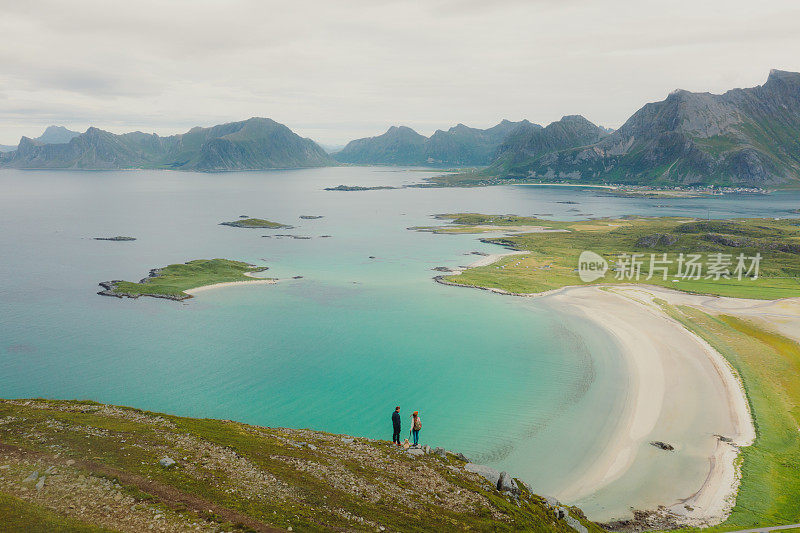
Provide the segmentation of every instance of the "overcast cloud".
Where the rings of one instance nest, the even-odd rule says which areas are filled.
[[[313,139],[329,144],[381,133],[392,124],[408,125],[425,134],[460,123],[485,128],[505,118],[545,124],[567,114],[582,114],[595,123],[616,128],[644,103],[662,99],[674,88],[715,92],[763,84],[770,68],[800,71],[800,4],[796,1],[738,1],[562,0],[290,1],[32,1],[0,0],[0,144],[16,144],[21,135],[36,136],[50,123],[82,131],[91,124],[117,133],[136,129],[163,134],[182,132],[195,125],[209,125],[257,116],[270,117]]]

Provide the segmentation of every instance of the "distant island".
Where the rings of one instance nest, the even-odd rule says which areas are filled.
[[[99,283],[103,290],[98,292],[99,295],[121,298],[135,298],[146,296],[180,301],[191,298],[193,293],[203,288],[242,283],[274,283],[275,280],[251,276],[252,273],[265,271],[269,267],[259,267],[245,262],[222,259],[200,259],[181,264],[174,264],[161,268],[152,269],[147,277],[137,283],[120,280],[114,280]]]
[[[95,237],[94,240],[105,241],[133,241],[138,240],[134,237],[126,236],[116,236],[112,237]]]
[[[356,186],[338,185],[340,186],[325,188],[325,190],[330,191],[358,191],[381,190],[385,190],[396,189],[399,187],[387,186]]]
[[[293,226],[258,218],[245,218],[243,219],[220,223],[220,225],[241,228],[275,229],[293,229]]]
[[[254,117],[244,121],[227,123],[207,128],[196,127],[183,134],[163,137],[138,131],[119,135],[93,127],[80,134],[64,129],[49,129],[39,139],[22,138],[16,150],[0,153],[0,167],[28,169],[90,169],[95,170],[147,168],[198,171],[225,171],[315,167],[335,165],[335,161],[312,140],[300,137],[284,125],[267,118]]]

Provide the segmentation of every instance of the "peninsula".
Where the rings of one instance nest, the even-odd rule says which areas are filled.
[[[530,252],[524,257],[507,257],[493,264],[470,269],[456,276],[448,276],[440,280],[452,284],[481,287],[518,294],[540,293],[582,283],[578,276],[579,258],[583,251],[596,252],[608,265],[608,272],[591,283],[647,283],[693,293],[749,298],[774,299],[800,296],[800,278],[795,267],[800,259],[800,228],[796,219],[738,219],[725,221],[670,218],[625,217],[618,219],[597,219],[571,222],[553,221],[526,216],[460,213],[437,215],[437,218],[451,221],[450,225],[412,228],[417,230],[441,233],[471,233],[494,234],[481,240],[516,250]],[[725,261],[719,276],[706,270],[716,258]],[[735,270],[740,253],[745,261],[741,280]],[[700,255],[694,262],[696,269],[687,275],[690,256]],[[751,258],[759,255],[758,272],[746,272],[753,266]]]
[[[240,284],[267,284],[276,283],[275,279],[257,278],[252,273],[265,271],[269,267],[259,267],[245,262],[222,259],[200,259],[181,264],[174,264],[161,268],[152,269],[148,275],[137,283],[119,280],[106,281],[99,284],[104,289],[97,294],[106,296],[134,298],[145,296],[175,300],[184,300],[192,297],[194,293],[210,288]]]

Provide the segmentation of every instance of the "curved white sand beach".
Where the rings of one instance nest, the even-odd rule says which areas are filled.
[[[653,510],[662,505],[689,524],[713,524],[724,520],[734,502],[739,477],[735,462],[739,447],[752,444],[755,434],[743,387],[725,359],[704,341],[662,312],[652,301],[655,296],[666,299],[662,292],[650,292],[649,287],[568,287],[546,297],[550,304],[568,313],[576,313],[599,325],[612,335],[629,371],[620,386],[625,387],[628,400],[616,421],[611,438],[603,449],[594,451],[594,460],[579,479],[555,495],[561,499],[582,506],[594,520],[621,519],[620,497],[633,496],[635,508]],[[675,452],[667,452],[650,445],[650,441],[663,441],[675,446]],[[717,435],[732,439],[730,443],[722,442]]]
[[[251,272],[246,272],[244,275],[254,278],[253,280],[246,280],[230,282],[224,282],[202,286],[182,291],[187,294],[192,295],[209,290],[233,286],[260,284],[274,284],[278,281],[274,279],[259,278]]]
[[[531,252],[525,251],[510,251],[503,253],[489,254],[484,256],[470,264],[469,264],[467,268],[472,268],[491,265],[492,264],[507,256],[520,255],[526,255]],[[454,274],[461,271],[453,271]]]

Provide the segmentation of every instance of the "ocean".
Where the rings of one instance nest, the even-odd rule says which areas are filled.
[[[460,451],[472,459],[517,474],[543,492],[556,492],[580,466],[575,459],[603,441],[625,395],[613,339],[597,327],[558,313],[541,300],[516,298],[433,283],[434,266],[464,266],[478,258],[469,252],[497,253],[501,248],[480,242],[477,235],[435,235],[406,228],[437,223],[430,215],[451,212],[549,214],[546,218],[569,220],[597,216],[641,215],[733,217],[784,217],[800,206],[800,192],[659,200],[606,197],[591,189],[517,186],[459,189],[410,188],[352,192],[324,191],[337,184],[407,186],[437,173],[429,170],[374,167],[337,168],[212,174],[159,171],[0,171],[0,398],[34,397],[87,399],[180,415],[232,419],[259,425],[301,427],[388,440],[391,436],[390,413],[400,404],[406,431],[411,411],[419,410],[423,423],[421,442]],[[219,257],[268,266],[267,276],[283,279],[276,285],[239,286],[208,291],[183,302],[146,298],[120,299],[97,296],[98,282],[115,279],[139,280],[152,268],[194,259]],[[244,215],[292,224],[292,230],[239,229],[218,225]],[[94,241],[117,234],[136,237],[134,242]],[[324,216],[314,220],[300,219],[301,215]]]

